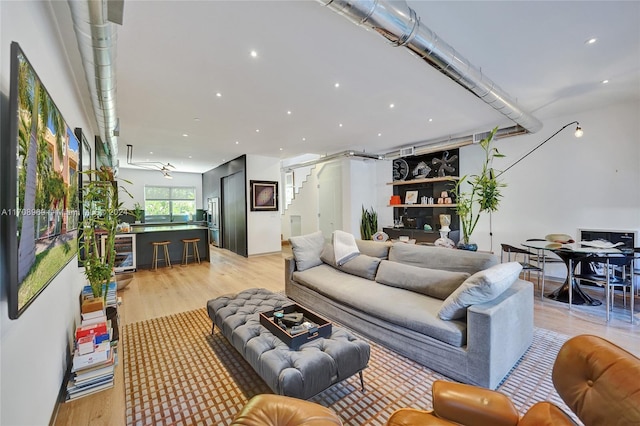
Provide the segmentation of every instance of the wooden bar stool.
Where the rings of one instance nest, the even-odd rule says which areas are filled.
[[[198,245],[197,245],[201,238],[193,238],[191,239],[182,239],[183,245],[183,250],[182,265],[188,265],[188,258],[191,257],[197,260],[198,264],[201,263],[199,254]],[[189,256],[189,244],[192,244],[193,250],[193,254]]]
[[[165,265],[172,268],[168,248],[170,241],[159,241],[157,242],[152,242],[153,250],[153,256],[152,260],[153,270],[157,270],[158,256],[158,246],[162,246],[164,250],[164,259],[159,259],[165,261]]]

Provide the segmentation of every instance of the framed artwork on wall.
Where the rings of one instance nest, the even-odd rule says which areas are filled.
[[[251,192],[251,211],[278,211],[278,182],[274,181],[266,181],[250,180]]]

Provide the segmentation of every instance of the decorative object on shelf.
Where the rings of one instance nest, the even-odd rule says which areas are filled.
[[[432,229],[432,227],[428,224],[424,224],[423,226],[423,230],[426,231],[431,231]]]
[[[369,211],[362,206],[361,224],[360,225],[361,238],[364,240],[371,240],[373,236],[377,231],[378,226],[377,219],[377,215],[372,206]]]
[[[418,197],[418,192],[417,190],[414,190],[410,191],[406,191],[405,196],[405,204],[416,204]]]
[[[492,144],[493,138],[499,128],[496,126],[479,144],[484,151],[485,156],[481,171],[478,175],[464,176],[457,182],[454,192],[456,197],[456,209],[461,221],[462,231],[462,238],[458,246],[470,246],[469,239],[473,232],[478,222],[481,212],[493,212],[497,211],[502,194],[500,190],[507,185],[499,181],[492,167],[493,159],[504,157]],[[464,192],[462,188],[465,183],[471,186],[470,192]]]
[[[389,203],[391,205],[398,205],[402,204],[400,195],[392,195]]]
[[[405,228],[414,229],[418,228],[417,227],[417,219],[415,218],[404,217],[403,219],[403,223]]]
[[[250,180],[251,194],[251,211],[278,211],[278,182],[274,181],[270,181]]]
[[[123,187],[118,185],[111,168],[103,166],[98,170],[90,170],[83,172],[94,176],[82,190],[85,216],[82,221],[82,227],[84,239],[80,245],[86,257],[81,261],[85,269],[84,273],[90,284],[94,297],[98,298],[107,296],[102,290],[111,279],[116,259],[115,244],[119,213],[123,207],[118,198],[119,189],[131,197],[130,193]],[[106,235],[103,252],[99,248],[101,243],[100,237]]]
[[[389,238],[388,234],[384,233],[386,232],[378,231],[380,232],[376,232],[372,237],[373,242],[374,241],[381,242],[386,242]]]
[[[460,241],[457,246],[458,249],[462,250],[473,251],[477,251],[478,247],[476,243],[465,243],[462,241]]]
[[[405,180],[408,176],[409,171],[409,167],[407,163],[404,159],[397,159],[393,160],[393,177],[394,181],[401,180]]]
[[[414,168],[412,171],[412,176],[413,174],[414,179],[426,178],[428,176],[432,169],[428,166],[426,162],[422,161],[420,161]]]
[[[449,157],[449,151],[444,151],[442,158],[432,158],[432,165],[436,166],[436,172],[438,176],[442,177],[447,176],[447,172],[450,174],[454,173],[456,169],[453,165],[459,156],[455,155]]]

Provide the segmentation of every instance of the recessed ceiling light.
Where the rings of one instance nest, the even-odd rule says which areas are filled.
[[[281,151],[283,151],[283,148],[281,147],[278,149]]]
[[[253,50],[252,49],[250,53],[251,57],[256,58],[258,56],[257,51]]]
[[[338,82],[337,81],[334,85],[335,88],[339,88],[340,87],[340,83]]]
[[[585,44],[590,45],[596,43],[597,39],[598,38],[593,37],[588,39],[585,42]]]
[[[428,121],[431,122],[434,120],[431,118],[429,118]]]
[[[339,123],[339,127],[343,127],[343,124],[341,123]]]
[[[188,137],[189,135],[185,133],[181,135],[184,137]]]
[[[607,79],[603,80],[601,80],[603,81],[600,83],[605,84],[609,83],[609,80]]]
[[[257,134],[258,133],[260,132],[260,129],[257,129],[255,130]]]
[[[217,92],[216,95],[216,97],[222,97],[222,94],[219,92]]]
[[[304,137],[303,136],[302,141],[306,141],[306,138]]]
[[[382,135],[382,133],[378,133],[378,137],[381,137]]]
[[[192,156],[190,155],[187,157],[190,159],[192,159]]]
[[[239,143],[239,141],[235,141],[235,144],[238,145]]]
[[[395,106],[392,102],[389,106],[389,108],[394,108]]]
[[[292,113],[289,109],[287,112],[288,115],[291,115]]]
[[[150,154],[153,155],[153,152],[151,150]]]
[[[197,122],[200,121],[200,118],[196,117],[197,118],[192,119]]]

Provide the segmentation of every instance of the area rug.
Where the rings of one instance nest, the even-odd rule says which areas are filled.
[[[134,425],[228,425],[251,397],[261,393],[271,393],[270,389],[217,330],[211,336],[211,323],[205,308],[126,325],[122,332],[126,412],[126,424]],[[396,409],[404,407],[431,409],[431,386],[434,381],[449,379],[388,349],[370,341],[371,355],[369,366],[364,373],[366,393],[361,392],[357,375],[337,384],[311,399],[335,410],[346,425],[383,425]],[[551,381],[551,371],[557,352],[568,337],[548,330],[535,329],[532,345],[498,390],[508,395],[523,414],[535,402],[548,400],[570,412],[555,391]]]

